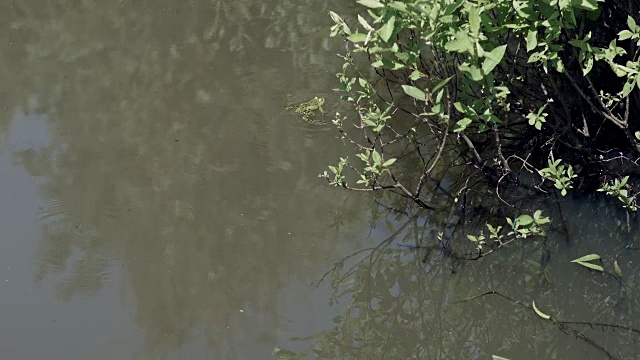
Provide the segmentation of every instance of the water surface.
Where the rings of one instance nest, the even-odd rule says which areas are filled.
[[[634,268],[638,256],[620,213],[579,199],[565,201],[562,206],[567,231],[553,233],[547,242],[524,242],[488,259],[460,265],[438,252],[423,253],[414,246],[433,242],[440,229],[432,227],[431,214],[376,213],[372,198],[328,187],[316,175],[349,151],[328,127],[308,125],[297,115],[283,110],[284,105],[318,96],[327,97],[326,111],[345,111],[334,95],[342,41],[328,39],[329,9],[352,15],[356,6],[338,1],[153,1],[121,2],[24,0],[2,4],[0,87],[0,228],[3,232],[0,248],[0,354],[6,359],[157,359],[269,359],[275,346],[299,351],[319,342],[314,358],[484,359],[495,353],[512,359],[602,359],[602,352],[525,310],[497,298],[458,302],[485,291],[501,291],[529,304],[533,299],[547,312],[566,320],[607,322],[640,328]],[[619,358],[632,359],[639,353],[636,338],[622,332],[595,328],[585,332]],[[621,283],[570,264],[570,259],[592,252],[601,253],[608,267],[617,256],[624,273]],[[345,284],[333,283],[347,292],[334,307],[330,279],[352,271]],[[311,285],[349,253],[363,251],[330,274],[318,289]],[[292,340],[336,328],[310,341]],[[365,249],[386,244],[369,259]]]

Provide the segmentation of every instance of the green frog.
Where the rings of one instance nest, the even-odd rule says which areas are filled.
[[[309,101],[298,104],[285,106],[285,110],[293,109],[296,113],[301,114],[304,121],[311,124],[324,124],[325,122],[314,120],[315,112],[317,110],[324,114],[322,106],[326,100],[323,98],[315,97]]]

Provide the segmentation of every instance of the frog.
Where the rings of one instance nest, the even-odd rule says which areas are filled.
[[[325,122],[314,120],[315,112],[317,110],[324,114],[324,111],[322,107],[326,99],[315,96],[313,99],[302,103],[285,106],[285,110],[289,110],[293,109],[295,113],[301,114],[304,121],[308,123],[317,125],[321,124],[325,124]]]

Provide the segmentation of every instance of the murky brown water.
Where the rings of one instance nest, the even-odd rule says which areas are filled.
[[[282,108],[287,103],[331,93],[337,61],[335,46],[327,42],[328,2],[191,1],[117,2],[75,1],[21,1],[2,4],[0,145],[1,227],[0,277],[2,281],[0,352],[5,359],[52,358],[207,358],[234,359],[267,358],[276,344],[296,333],[319,331],[331,322],[323,316],[327,298],[309,286],[346,249],[353,248],[365,214],[358,214],[366,201],[327,187],[316,175],[340,154],[334,134],[325,128],[310,126]]]
[[[316,175],[346,151],[329,128],[307,124],[282,108],[285,104],[325,95],[328,113],[342,108],[332,96],[341,40],[328,41],[328,9],[354,13],[341,1],[121,1],[115,2],[22,0],[1,5],[0,80],[0,230],[0,357],[4,359],[267,359],[276,345],[301,350],[309,343],[288,340],[332,328],[332,318],[351,303],[343,299],[341,307],[328,307],[331,288],[309,286],[346,254],[378,244],[399,227],[404,237],[433,236],[437,229],[425,230],[426,224],[403,227],[404,219],[370,219],[371,199],[330,188]],[[361,270],[353,289],[371,282],[379,288],[359,293],[356,304],[372,303],[376,315],[356,323],[356,328],[376,335],[355,347],[347,330],[335,339],[342,358],[482,359],[491,354],[528,358],[598,358],[602,353],[497,300],[453,305],[455,300],[489,290],[503,290],[522,300],[539,299],[549,312],[560,311],[569,318],[638,325],[638,303],[630,292],[622,297],[615,283],[590,278],[566,262],[576,253],[599,251],[621,256],[630,289],[636,283],[631,270],[638,254],[622,251],[623,242],[603,226],[587,233],[617,239],[613,250],[602,240],[599,248],[556,245],[560,267],[540,269],[538,248],[513,249],[489,261],[470,264],[453,272],[449,262],[396,248]],[[595,331],[594,337],[616,347],[628,343],[629,336]],[[598,210],[576,206],[574,213],[598,214]],[[593,224],[599,216],[585,215],[580,222]],[[576,224],[575,238],[583,237],[586,230]],[[569,299],[565,305],[552,302],[557,299]],[[632,344],[623,354],[636,353]]]

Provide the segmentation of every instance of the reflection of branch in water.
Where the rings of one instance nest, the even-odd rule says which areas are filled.
[[[341,276],[332,280],[332,285],[337,285],[342,283],[356,272],[359,265],[368,260],[369,266],[380,258],[384,254],[381,250],[385,249],[404,232],[412,224],[416,230],[421,227],[417,222],[420,217],[420,213],[415,213],[407,218],[405,222],[387,238],[381,241],[378,245],[358,250],[344,257],[339,261],[335,263],[333,267],[324,273],[318,281],[313,284],[317,287],[332,273],[336,274],[342,271],[344,266],[347,261],[365,252],[370,252],[370,254],[355,263],[346,271],[342,272]],[[425,255],[422,260],[424,264],[433,250],[441,250],[441,254],[452,259],[459,260],[476,260],[497,250],[493,249],[479,256],[474,252],[463,254],[459,254],[454,251],[440,239],[433,244],[427,245],[421,244],[421,239],[427,238],[424,233],[426,227],[422,225],[422,235],[419,235],[418,231],[414,231],[415,239],[415,244],[411,245],[405,244],[398,244],[399,247],[410,250],[425,250]],[[446,217],[440,222],[451,224],[451,217]],[[513,239],[502,244],[506,245],[517,239]],[[385,207],[387,211],[396,211],[392,208],[389,208]],[[337,290],[335,290],[331,298],[335,298]],[[426,223],[431,220],[425,219]]]
[[[577,338],[583,341],[597,349],[606,355],[610,359],[615,359],[611,353],[606,350],[603,346],[597,343],[592,339],[581,332],[571,327],[570,325],[583,325],[593,327],[597,327],[615,329],[619,329],[634,332],[640,335],[640,330],[622,325],[593,322],[565,321],[559,320],[552,317],[549,320],[561,331],[566,334],[572,333]],[[528,310],[535,313],[534,307],[496,291],[489,291],[484,293],[476,295],[454,302],[454,304],[457,304],[481,298],[482,297],[490,295],[496,295]]]
[[[369,266],[378,259],[382,252],[380,250],[387,248],[409,225],[416,224],[415,221],[420,216],[416,213],[405,221],[406,222],[391,235],[374,247],[365,248],[354,252],[344,257],[339,261],[334,264],[334,266],[324,273],[321,277],[313,286],[317,287],[326,280],[327,276],[334,274],[336,275],[341,272],[346,262],[351,259],[365,252],[370,252],[370,254],[352,265],[348,270],[344,272],[338,277],[332,279],[332,286],[334,289],[331,298],[337,300],[338,297],[339,285],[342,284],[358,270],[358,267],[368,259],[369,261]]]

